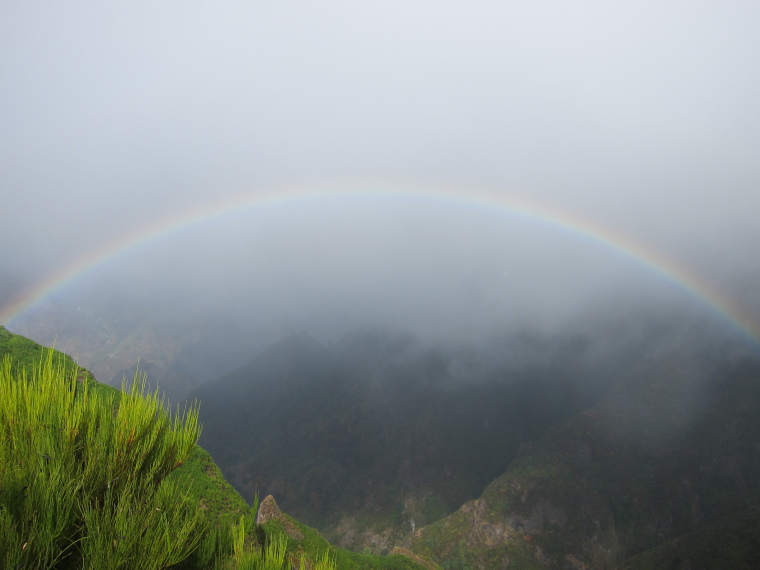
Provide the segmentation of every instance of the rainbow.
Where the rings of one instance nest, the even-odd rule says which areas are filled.
[[[302,187],[277,188],[266,191],[228,195],[223,200],[186,210],[177,215],[143,227],[134,233],[127,235],[91,251],[63,269],[51,275],[0,310],[0,322],[11,326],[14,320],[37,305],[52,293],[108,260],[154,240],[165,237],[189,226],[238,211],[275,205],[279,206],[300,205],[304,202],[324,200],[351,199],[360,197],[379,198],[417,198],[443,201],[455,206],[479,206],[489,209],[495,209],[556,227],[633,261],[681,289],[722,317],[756,348],[760,348],[760,325],[751,318],[748,312],[727,295],[676,261],[598,223],[583,218],[571,212],[556,209],[549,204],[534,202],[497,190],[452,188],[437,184],[434,189],[418,183],[413,185],[394,183],[372,184],[332,183]],[[388,190],[389,187],[404,189]]]

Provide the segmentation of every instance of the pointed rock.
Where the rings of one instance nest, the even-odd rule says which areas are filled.
[[[279,519],[282,514],[280,509],[272,495],[268,495],[259,505],[256,522],[260,525],[265,523],[273,519]]]
[[[299,541],[304,539],[304,535],[297,527],[293,520],[287,515],[282,512],[276,502],[272,495],[269,495],[260,503],[256,520],[257,524],[262,525],[270,521],[277,521],[281,525],[284,532],[292,538]]]

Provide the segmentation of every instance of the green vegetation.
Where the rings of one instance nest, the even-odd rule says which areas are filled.
[[[281,519],[291,521],[289,527],[299,529],[296,541],[276,523],[256,525],[257,499],[251,509],[225,480],[209,455],[196,444],[200,431],[197,406],[172,413],[157,393],[146,393],[145,379],[137,376],[127,389],[119,391],[96,382],[90,373],[59,352],[41,347],[0,327],[0,567],[12,569],[173,569],[330,570],[338,568],[421,568],[409,558],[400,555],[383,558],[357,555],[332,547],[315,531],[280,513]]]
[[[361,554],[333,547],[324,539],[320,533],[279,511],[275,517],[263,523],[262,528],[269,536],[284,536],[287,540],[287,550],[294,553],[293,560],[298,560],[307,556],[311,553],[319,553],[317,559],[324,557],[334,561],[335,567],[344,570],[413,570],[423,568],[439,568],[428,560],[417,562],[407,556],[399,554],[392,554],[388,556],[374,556],[367,554]]]
[[[30,371],[27,367],[16,371],[7,355],[0,369],[0,533],[0,558],[5,568],[76,568],[85,565],[100,568],[162,568],[181,562],[194,550],[203,534],[202,519],[190,503],[186,485],[166,477],[190,455],[199,434],[197,409],[190,409],[183,415],[167,413],[157,395],[144,395],[140,382],[135,382],[131,390],[117,398],[114,392],[92,389],[92,382],[81,381],[77,368],[72,368],[50,351]]]

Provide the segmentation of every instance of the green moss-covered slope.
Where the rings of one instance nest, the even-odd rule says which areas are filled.
[[[393,554],[381,557],[357,553],[337,548],[329,544],[319,532],[297,521],[291,517],[281,512],[272,496],[268,496],[261,504],[259,509],[258,520],[265,532],[275,534],[285,534],[288,538],[288,546],[294,561],[298,559],[301,553],[328,552],[331,559],[336,560],[337,568],[349,570],[410,570],[422,568],[429,570],[434,570],[439,567],[431,561],[415,555],[409,552],[405,555],[399,554]]]
[[[7,356],[11,359],[13,372],[20,372],[24,370],[30,370],[35,366],[39,364],[47,349],[27,338],[12,333],[0,325],[0,360]],[[94,378],[89,371],[77,365],[71,357],[58,351],[53,351],[53,358],[56,364],[60,363],[68,369],[77,369],[82,378],[94,383]]]

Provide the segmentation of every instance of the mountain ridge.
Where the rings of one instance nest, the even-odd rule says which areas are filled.
[[[463,348],[452,350],[421,342],[413,336],[382,329],[364,329],[349,334],[328,347],[303,334],[284,338],[240,370],[204,385],[191,395],[200,400],[205,428],[202,440],[237,489],[274,494],[286,509],[325,532],[328,537],[344,547],[382,552],[402,543],[416,528],[452,512],[467,499],[476,497],[492,479],[501,473],[522,443],[536,437],[554,421],[584,407],[583,342],[576,343],[578,350],[567,350],[567,339],[522,339],[521,343],[543,343],[541,360],[514,369],[497,360],[487,365]]]
[[[737,361],[705,353],[682,355],[647,364],[620,381],[598,404],[554,428],[541,440],[525,448],[504,473],[489,484],[479,498],[464,504],[456,513],[416,532],[410,550],[431,556],[445,567],[508,568],[514,562],[529,568],[752,568],[760,559],[760,549],[756,546],[760,493],[755,481],[760,477],[760,454],[756,444],[760,431],[756,410],[760,402],[760,362],[753,358]],[[680,542],[691,544],[688,552]]]

